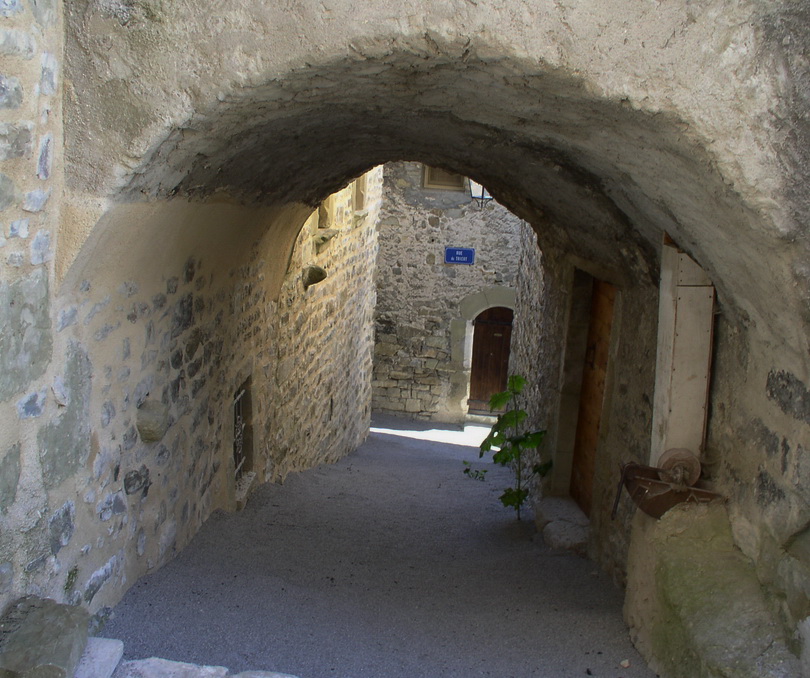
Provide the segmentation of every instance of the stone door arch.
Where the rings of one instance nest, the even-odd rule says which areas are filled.
[[[515,311],[516,290],[503,286],[491,286],[469,295],[459,303],[459,312],[457,318],[451,321],[451,395],[449,399],[453,420],[462,423],[467,415],[467,402],[469,395],[473,340],[473,321],[481,312],[494,307],[504,307]]]

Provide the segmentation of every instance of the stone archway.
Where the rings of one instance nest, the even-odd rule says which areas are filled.
[[[648,455],[661,234],[665,232],[704,269],[717,287],[720,309],[706,459],[712,478],[728,497],[736,545],[754,560],[760,579],[775,591],[784,628],[792,635],[808,613],[806,535],[808,426],[808,250],[806,50],[810,20],[798,3],[673,2],[665,8],[624,0],[609,9],[509,2],[492,7],[416,1],[359,8],[348,0],[263,3],[246,0],[221,3],[215,16],[206,3],[117,3],[77,0],[57,9],[11,2],[6,17],[15,27],[7,109],[13,117],[0,192],[10,232],[5,240],[2,294],[6,330],[2,349],[3,495],[3,591],[41,590],[63,595],[66,571],[83,586],[86,605],[102,606],[134,578],[165,560],[212,509],[210,497],[192,497],[167,512],[148,485],[190,476],[204,488],[222,472],[213,450],[191,450],[187,467],[181,465],[182,434],[173,448],[150,448],[155,467],[138,458],[135,419],[148,397],[172,403],[171,425],[220,427],[222,418],[211,402],[213,375],[196,372],[197,350],[237,373],[237,358],[256,353],[258,370],[301,392],[289,354],[253,344],[257,308],[290,330],[282,349],[298,341],[310,363],[365,357],[368,345],[355,336],[331,355],[303,320],[279,305],[295,242],[316,206],[380,161],[410,158],[474,177],[536,230],[544,256],[549,308],[541,314],[546,345],[524,358],[555,371],[567,270],[578,257],[623,284],[623,325],[634,332],[614,348],[618,365],[605,464]],[[596,491],[597,560],[622,578],[631,526],[626,504],[612,526],[606,519],[606,491]],[[306,437],[306,421],[333,416],[332,379],[291,417],[290,428]],[[367,302],[350,294],[331,300],[315,285],[305,292],[329,314]],[[235,315],[212,315],[209,336],[191,337],[191,321],[219,304]],[[536,400],[553,411],[557,382],[548,378]],[[274,454],[292,468],[290,441],[271,440]],[[154,557],[143,550],[141,536],[160,526]],[[127,455],[124,468],[110,462],[119,450]],[[140,342],[137,356],[122,327]],[[224,352],[225,328],[236,340]],[[167,396],[155,386],[170,376]],[[349,252],[346,268],[363,267]]]

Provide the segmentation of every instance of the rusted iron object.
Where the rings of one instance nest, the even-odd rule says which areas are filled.
[[[635,504],[643,511],[657,520],[671,508],[682,503],[705,503],[723,499],[722,495],[699,486],[670,481],[672,474],[670,469],[652,467],[630,462],[621,465],[621,479],[618,486],[611,518],[615,518],[623,486]]]

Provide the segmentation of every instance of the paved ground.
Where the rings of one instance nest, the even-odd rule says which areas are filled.
[[[253,494],[245,510],[236,514],[216,513],[175,561],[135,585],[116,609],[103,635],[125,641],[125,659],[153,657],[227,667],[234,673],[251,669],[285,672],[305,678],[469,678],[480,675],[501,678],[566,678],[570,677],[647,678],[654,676],[631,646],[621,619],[622,595],[592,563],[575,556],[552,552],[534,540],[531,521],[518,522],[496,499],[509,480],[506,470],[478,460],[476,445],[482,431],[444,432],[445,444],[425,440],[428,426],[378,417],[367,443],[343,461],[289,477],[283,485],[264,485]],[[489,469],[487,482],[477,482],[462,475],[462,459]]]

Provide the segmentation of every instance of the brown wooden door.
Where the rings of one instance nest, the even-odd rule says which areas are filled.
[[[469,411],[475,413],[489,413],[489,399],[491,395],[505,390],[507,384],[513,314],[511,309],[503,307],[494,307],[484,311],[475,318],[474,325],[470,386]]]
[[[616,290],[613,285],[594,279],[593,287],[584,371],[580,396],[579,413],[574,447],[570,488],[570,494],[586,514],[590,515],[592,503],[593,481],[607,369],[610,338]]]

